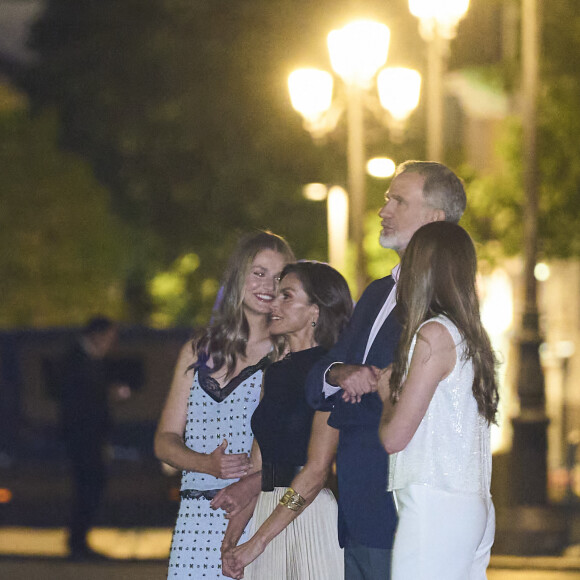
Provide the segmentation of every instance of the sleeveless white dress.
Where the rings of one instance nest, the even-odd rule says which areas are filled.
[[[394,492],[399,518],[393,549],[392,580],[485,580],[495,531],[495,513],[490,493],[491,471],[490,428],[485,418],[480,415],[472,392],[473,370],[471,361],[466,361],[464,342],[456,326],[446,317],[439,316],[424,323],[435,321],[443,325],[449,332],[456,346],[456,364],[449,376],[439,383],[427,410],[415,434],[404,450],[389,456],[389,490]],[[411,360],[417,337],[414,337],[409,354]]]
[[[249,453],[253,440],[250,422],[254,410],[259,403],[263,370],[267,359],[263,359],[258,364],[245,369],[230,383],[234,389],[204,389],[201,385],[196,371],[188,402],[185,443],[189,448],[201,453],[210,453],[226,439],[228,443],[227,453]],[[209,507],[210,500],[205,497],[187,498],[183,495],[199,495],[194,492],[222,489],[237,479],[219,479],[207,474],[188,471],[182,473],[181,490],[182,497],[172,540],[167,579],[223,579],[221,568],[221,546],[228,522],[222,509],[214,510]],[[248,540],[246,530],[239,542]]]

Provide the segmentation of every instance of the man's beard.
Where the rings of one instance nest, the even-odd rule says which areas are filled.
[[[397,246],[398,246],[396,234],[387,235],[382,232],[379,236],[379,242],[382,247],[386,249],[391,249],[396,250]]]

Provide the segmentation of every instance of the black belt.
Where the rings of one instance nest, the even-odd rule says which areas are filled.
[[[208,500],[212,500],[217,494],[221,490],[217,489],[213,489],[209,490],[184,490],[180,491],[180,495],[181,499],[198,499],[203,498]]]
[[[302,468],[304,466],[297,466],[292,464],[282,463],[262,463],[261,490],[264,491],[273,491],[275,487],[287,487],[291,485],[292,481]]]

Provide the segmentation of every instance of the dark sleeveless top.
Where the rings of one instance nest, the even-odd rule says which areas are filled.
[[[303,466],[306,462],[308,445],[310,437],[314,411],[306,401],[305,392],[306,377],[310,369],[326,351],[322,347],[319,346],[290,354],[283,359],[269,366],[265,372],[263,397],[252,417],[251,424],[254,435],[259,445],[263,463]]]

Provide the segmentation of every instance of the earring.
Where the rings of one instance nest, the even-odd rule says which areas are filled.
[[[316,323],[317,325],[316,321],[312,321],[311,325],[313,326],[311,327],[316,327]]]

